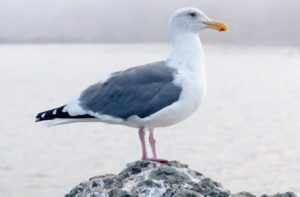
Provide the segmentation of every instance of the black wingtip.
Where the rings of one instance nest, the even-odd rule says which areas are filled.
[[[43,119],[42,118],[41,116],[43,112],[38,114],[37,114],[35,118],[35,122],[39,122]]]
[[[51,120],[57,118],[90,118],[96,118],[87,114],[75,116],[71,116],[68,112],[64,111],[64,109],[65,105],[51,110],[50,110],[39,113],[36,117],[35,122],[45,121],[47,120]]]

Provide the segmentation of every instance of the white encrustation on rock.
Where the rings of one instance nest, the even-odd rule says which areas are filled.
[[[224,188],[221,184],[211,179],[196,171],[192,170],[186,165],[175,161],[171,161],[167,163],[162,163],[150,161],[138,161],[128,164],[126,168],[116,175],[110,174],[92,177],[89,181],[81,183],[70,191],[65,197],[227,197],[231,196],[236,197],[255,197],[254,195],[247,192],[243,192],[235,194],[231,194],[229,190]],[[297,197],[293,192],[287,192],[287,193],[268,196],[269,195],[264,195],[261,197]]]
[[[221,196],[226,197],[230,195],[229,191],[225,189],[218,183],[208,178],[196,171],[189,169],[187,165],[174,161],[163,164],[158,162],[148,161],[137,161],[127,165],[127,167],[117,175],[110,174],[102,176],[97,176],[92,178],[88,181],[84,182],[77,186],[68,193],[65,197],[121,197],[137,196],[142,197],[156,197],[163,196],[170,197],[193,196],[197,197],[204,196]]]

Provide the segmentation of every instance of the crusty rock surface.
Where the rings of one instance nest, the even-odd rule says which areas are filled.
[[[171,161],[165,164],[149,161],[137,161],[126,165],[128,166],[125,169],[117,175],[111,174],[104,175],[93,177],[88,181],[81,183],[70,191],[65,197],[161,197],[159,196],[168,197],[225,197],[229,196],[238,197],[256,197],[248,192],[243,192],[235,194],[231,194],[230,191],[222,187],[220,183],[216,182],[200,173],[196,171],[189,169],[187,165],[175,161]],[[289,192],[283,194],[269,195],[264,195],[261,197],[296,197],[295,193]]]
[[[295,194],[292,192],[285,192],[287,193],[278,194],[280,193],[273,195],[267,195],[265,194],[260,197],[297,197],[296,194]],[[231,195],[233,196],[231,197],[256,197],[256,196],[250,193],[246,192],[240,192],[236,194]]]

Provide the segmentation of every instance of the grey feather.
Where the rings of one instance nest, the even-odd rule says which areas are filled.
[[[83,92],[80,97],[80,104],[83,109],[105,115],[121,118],[125,120],[132,115],[136,115],[142,118],[147,117],[179,100],[182,88],[173,83],[176,72],[175,68],[168,67],[164,61],[162,61],[135,67],[123,71],[114,73],[108,80],[102,83],[101,82],[91,86]]]

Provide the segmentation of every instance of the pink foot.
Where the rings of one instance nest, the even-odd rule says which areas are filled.
[[[168,163],[169,161],[164,159],[152,158],[148,159],[148,160],[161,163],[164,164]]]

